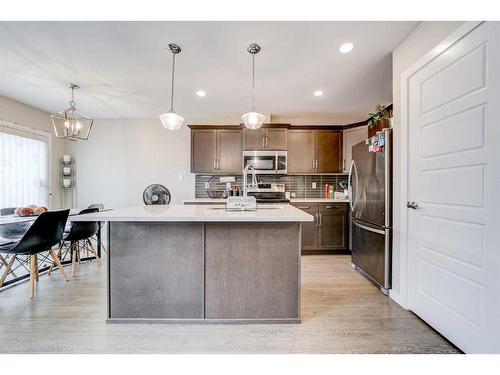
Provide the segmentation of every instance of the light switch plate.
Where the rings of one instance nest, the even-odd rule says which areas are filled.
[[[316,189],[317,188],[316,183],[317,182],[312,182],[312,189]]]

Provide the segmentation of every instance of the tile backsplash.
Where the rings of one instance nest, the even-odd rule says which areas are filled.
[[[341,190],[339,183],[343,181],[347,183],[348,175],[286,175],[282,176],[272,175],[257,175],[258,182],[269,183],[284,183],[286,191],[294,192],[296,198],[320,198],[324,197],[325,191],[325,183],[331,186],[335,186],[335,190]],[[218,181],[221,176],[203,175],[196,175],[195,184],[195,198],[207,198],[206,187],[206,183],[210,183],[210,189],[222,191],[226,190],[226,183]],[[232,185],[238,185],[241,189],[243,179],[242,175],[233,175],[236,180]],[[316,183],[316,189],[312,188],[313,183]]]

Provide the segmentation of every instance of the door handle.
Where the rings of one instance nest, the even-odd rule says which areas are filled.
[[[413,201],[408,201],[407,204],[407,208],[410,208],[415,210],[419,208],[419,206],[417,202]]]

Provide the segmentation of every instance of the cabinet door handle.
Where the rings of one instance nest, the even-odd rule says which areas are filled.
[[[337,206],[332,206],[328,205],[324,207],[327,209],[338,209],[341,207]]]
[[[266,135],[265,140],[265,147],[268,148],[268,138]]]
[[[220,167],[219,166],[219,159],[217,159],[217,169],[218,171]]]
[[[315,171],[315,161],[313,158],[312,165],[312,170]]]
[[[312,207],[308,206],[299,206],[296,208],[303,209],[309,209]]]
[[[321,213],[318,213],[318,220],[319,218],[318,223],[318,227],[321,227],[322,223],[322,217]]]
[[[316,169],[315,169],[317,173],[318,169],[319,163],[317,159],[316,161]]]
[[[263,135],[262,140],[262,147],[265,148],[265,138]]]
[[[216,170],[217,169],[216,160],[218,159],[213,159],[213,169]]]

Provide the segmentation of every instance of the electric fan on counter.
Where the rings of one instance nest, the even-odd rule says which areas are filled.
[[[144,190],[143,194],[143,198],[144,204],[149,205],[168,205],[171,200],[171,196],[170,192],[166,186],[159,184],[151,184]]]

